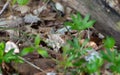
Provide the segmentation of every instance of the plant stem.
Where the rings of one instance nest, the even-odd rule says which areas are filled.
[[[9,4],[11,0],[7,0],[7,1],[0,12],[0,16],[2,14]]]

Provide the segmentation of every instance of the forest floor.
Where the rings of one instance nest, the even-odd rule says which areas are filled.
[[[6,3],[6,1],[0,1],[0,10],[3,10],[2,14],[1,12],[0,15],[0,42],[4,41],[5,43],[9,41],[14,42],[16,46],[18,46],[19,51],[17,52],[22,52],[20,51],[24,49],[22,48],[28,47],[34,45],[34,41],[35,35],[39,35],[42,40],[39,45],[41,47],[45,49],[52,58],[46,58],[42,56],[37,52],[35,51],[24,56],[23,57],[26,61],[30,62],[35,65],[41,69],[43,69],[41,71],[30,65],[26,62],[22,63],[18,63],[12,62],[8,64],[6,63],[2,63],[1,69],[2,68],[3,75],[11,75],[13,74],[18,75],[16,74],[25,75],[47,75],[44,73],[57,73],[57,75],[64,75],[62,72],[64,66],[61,66],[56,63],[57,62],[52,59],[56,59],[60,61],[64,60],[63,59],[62,56],[64,44],[68,41],[66,40],[72,40],[72,37],[76,37],[79,35],[77,31],[75,30],[67,30],[66,26],[63,24],[67,21],[71,21],[71,15],[74,14],[74,16],[77,12],[72,8],[68,6],[67,7],[63,5],[65,4],[60,0],[52,0],[48,2],[43,0],[32,0],[26,5],[22,6],[17,4],[11,5],[9,1],[8,6],[3,9],[3,8]],[[100,33],[93,27],[92,28],[86,29],[81,31],[81,38],[79,41],[80,44],[83,44],[85,39],[88,38],[91,40],[87,43],[86,47],[90,47],[98,51],[101,49],[105,49],[102,46],[103,43],[102,42],[105,36]],[[106,70],[103,70],[104,73],[101,75],[107,75],[111,74]],[[55,75],[53,74],[46,74],[49,75]],[[85,75],[85,73],[84,73],[80,75]],[[67,75],[72,75],[68,73]]]

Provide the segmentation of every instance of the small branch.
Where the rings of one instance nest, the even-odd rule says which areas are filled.
[[[45,74],[46,72],[44,70],[37,66],[28,61],[22,57],[20,56],[17,57],[19,58],[28,64],[37,69],[40,71],[44,72]]]
[[[40,8],[36,9],[36,13],[35,11],[33,11],[34,15],[38,16],[44,9],[49,2],[51,0],[49,0]]]
[[[88,39],[90,39],[90,29],[88,27],[87,34]]]
[[[5,9],[6,9],[9,4],[9,2],[12,0],[7,0],[7,1],[0,12],[0,16],[2,14]]]

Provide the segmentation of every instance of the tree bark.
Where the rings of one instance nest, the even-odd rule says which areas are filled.
[[[115,38],[116,42],[116,44],[120,50],[120,25],[119,25],[116,23],[120,21],[120,15],[115,13],[111,10],[112,11],[108,13],[108,11],[107,13],[104,7],[104,5],[101,1],[103,0],[64,0],[65,5],[67,5],[73,8],[78,11],[83,15],[85,16],[87,14],[91,14],[92,19],[95,19],[97,21],[95,25],[94,26],[98,31],[105,35],[111,36]]]

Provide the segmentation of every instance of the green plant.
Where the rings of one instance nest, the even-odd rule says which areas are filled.
[[[106,51],[101,51],[102,59],[103,57],[104,61],[107,61],[110,66],[108,67],[115,73],[120,73],[120,63],[119,65],[120,61],[120,53],[117,52],[119,51],[113,48],[113,47],[115,44],[115,40],[111,37],[107,37],[105,41],[104,39],[104,44],[106,48]]]
[[[63,47],[63,51],[62,56],[63,59],[58,61],[58,66],[62,66],[62,68],[64,68],[65,73],[71,71],[69,72],[73,72],[75,74],[79,74],[83,72],[92,73],[98,72],[98,74],[101,66],[102,66],[103,62],[102,58],[97,56],[98,55],[92,56],[92,60],[90,61],[86,61],[85,56],[89,56],[90,58],[88,51],[90,51],[93,49],[89,47],[87,49],[85,46],[86,42],[87,43],[87,39],[86,41],[83,45],[80,45],[80,44],[77,38],[75,38],[71,41],[67,41],[69,42]],[[72,68],[71,70],[69,69]]]
[[[81,46],[79,42],[80,38],[73,38],[73,40],[72,41],[68,41],[67,43],[68,44],[64,46],[63,49],[62,58],[64,58],[60,61],[59,61],[58,65],[61,66],[63,66],[65,72],[68,71],[69,68],[74,68],[70,71],[74,73],[74,74],[77,73],[75,74],[80,74],[81,72],[85,72],[87,71],[89,73],[93,73],[97,71],[99,71],[99,70],[103,63],[102,58],[98,59],[98,57],[97,59],[95,55],[94,60],[91,60],[91,62],[86,61],[84,58],[85,56],[89,55],[88,51],[93,49],[89,47],[86,48],[85,46],[88,42],[89,41],[87,38]],[[77,15],[75,16],[72,15],[71,18],[72,18],[72,22],[65,22],[65,26],[71,26],[69,27],[73,30],[77,30],[78,32],[79,34],[80,32],[80,31],[88,28],[93,26],[95,22],[95,20],[90,20],[89,22],[90,16],[91,15],[86,15],[84,19],[82,17],[79,12],[78,14],[77,12]],[[86,67],[88,68],[85,68]]]
[[[115,44],[115,40],[111,37],[107,37],[105,38],[107,39],[103,40],[105,48],[113,48]]]
[[[39,35],[37,35],[34,41],[34,46],[27,47],[22,50],[19,54],[15,54],[14,51],[14,49],[8,50],[10,51],[6,53],[4,52],[5,48],[5,43],[3,42],[0,43],[0,65],[2,62],[9,63],[12,61],[14,61],[19,62],[17,61],[21,62],[18,60],[20,60],[18,56],[23,56],[36,50],[37,50],[38,53],[44,57],[48,57],[48,55],[47,51],[39,47],[40,39]]]
[[[95,73],[99,74],[100,75],[100,69],[104,62],[107,61],[109,64],[110,62],[110,67],[109,67],[112,71],[116,73],[120,73],[120,69],[119,66],[120,68],[119,62],[120,64],[120,53],[118,53],[116,49],[113,48],[115,44],[115,40],[111,37],[106,37],[105,41],[104,39],[103,42],[105,49],[106,47],[106,52],[102,51],[99,53],[99,57],[95,55],[96,56],[93,56],[92,60],[88,61],[84,61],[86,60],[82,58],[86,56],[87,56],[91,57],[89,52],[86,51],[90,50],[89,46],[88,48],[84,47],[86,45],[85,41],[81,46],[79,43],[77,38],[74,38],[73,41],[69,41],[67,46],[64,46],[63,49],[63,58],[65,57],[64,61],[68,61],[67,62],[68,63],[64,64],[66,70],[66,68],[74,67],[74,73],[77,72],[86,72],[90,74]],[[90,15],[86,15],[84,19],[83,20],[80,14],[81,13],[78,13],[77,16],[73,16],[72,14],[72,21],[70,22],[65,22],[65,26],[71,26],[69,27],[73,30],[77,30],[78,32],[78,33],[82,30],[86,29],[93,26],[95,22],[95,20],[93,20],[89,21],[90,17]],[[65,63],[65,62],[61,62],[64,63]],[[68,65],[69,64],[71,65]]]
[[[89,74],[96,73],[98,74],[96,75],[100,75],[100,69],[103,64],[103,59],[101,58],[96,58],[96,57],[95,55],[94,60],[92,60],[89,62],[87,62],[86,67],[86,72],[91,73]]]
[[[38,53],[44,57],[48,57],[48,54],[46,50],[42,48],[41,48],[39,44],[41,40],[39,36],[38,34],[35,38],[34,43],[35,44],[29,47],[23,48],[23,49],[20,53],[21,56],[23,56],[29,53],[31,53],[36,50]]]
[[[20,60],[16,60],[19,59],[15,53],[14,55],[14,49],[11,49],[9,52],[5,53],[4,51],[5,47],[5,43],[3,42],[1,42],[0,45],[0,64],[4,63],[2,62],[9,63],[14,60],[14,61],[18,62]]]
[[[101,53],[104,60],[108,61],[108,62],[110,65],[110,67],[109,67],[113,72],[120,73],[120,63],[119,65],[120,61],[120,53],[117,52],[117,50],[112,51],[109,49],[108,48],[106,52],[104,52],[102,51]]]
[[[75,38],[71,41],[68,41],[68,42],[63,48],[62,58],[64,58],[60,61],[59,61],[58,65],[63,67],[64,69],[64,71],[67,71],[65,73],[69,71],[72,71],[70,72],[74,71],[74,75],[76,72],[76,74],[80,74],[81,72],[85,72],[90,74],[97,73],[97,75],[100,75],[100,71],[101,67],[106,60],[110,65],[109,68],[110,69],[115,73],[120,73],[120,63],[119,65],[120,61],[120,53],[118,53],[116,49],[113,48],[113,47],[115,43],[114,39],[112,37],[108,37],[104,40],[104,44],[106,48],[106,52],[102,51],[98,54],[95,52],[96,53],[93,52],[89,53],[88,50],[89,52],[92,48],[87,47],[89,48],[83,47],[86,45],[84,44],[85,45],[80,45],[78,40],[79,39]],[[85,56],[89,57],[89,60],[91,61],[86,61],[84,57],[87,57]],[[93,54],[92,54],[90,53],[95,53]],[[72,69],[72,70],[69,69],[73,68]],[[96,54],[97,55],[93,55],[95,54]],[[91,56],[92,55],[94,56]]]
[[[86,15],[85,18],[81,18],[83,17],[79,14],[81,13],[77,13],[77,15],[76,16],[72,15],[71,18],[72,18],[72,22],[65,22],[65,26],[70,26],[72,28],[70,29],[76,30],[80,32],[82,30],[92,27],[96,21],[94,20],[88,20],[90,19],[90,15]]]
[[[17,3],[16,2],[20,5],[25,5],[30,1],[28,0],[13,0],[12,3],[13,4]]]
[[[38,53],[44,57],[48,57],[48,55],[47,51],[41,48],[40,48],[39,44],[41,40],[38,34],[35,38],[34,43],[34,45],[32,46],[23,48],[23,50],[19,53],[15,54],[14,51],[14,49],[9,50],[6,54],[4,50],[5,50],[5,43],[3,42],[0,43],[0,65],[3,63],[7,63],[16,62],[20,62],[20,63],[24,61],[25,62],[37,69],[44,72],[42,69],[36,66],[25,59],[21,57],[36,50]]]

